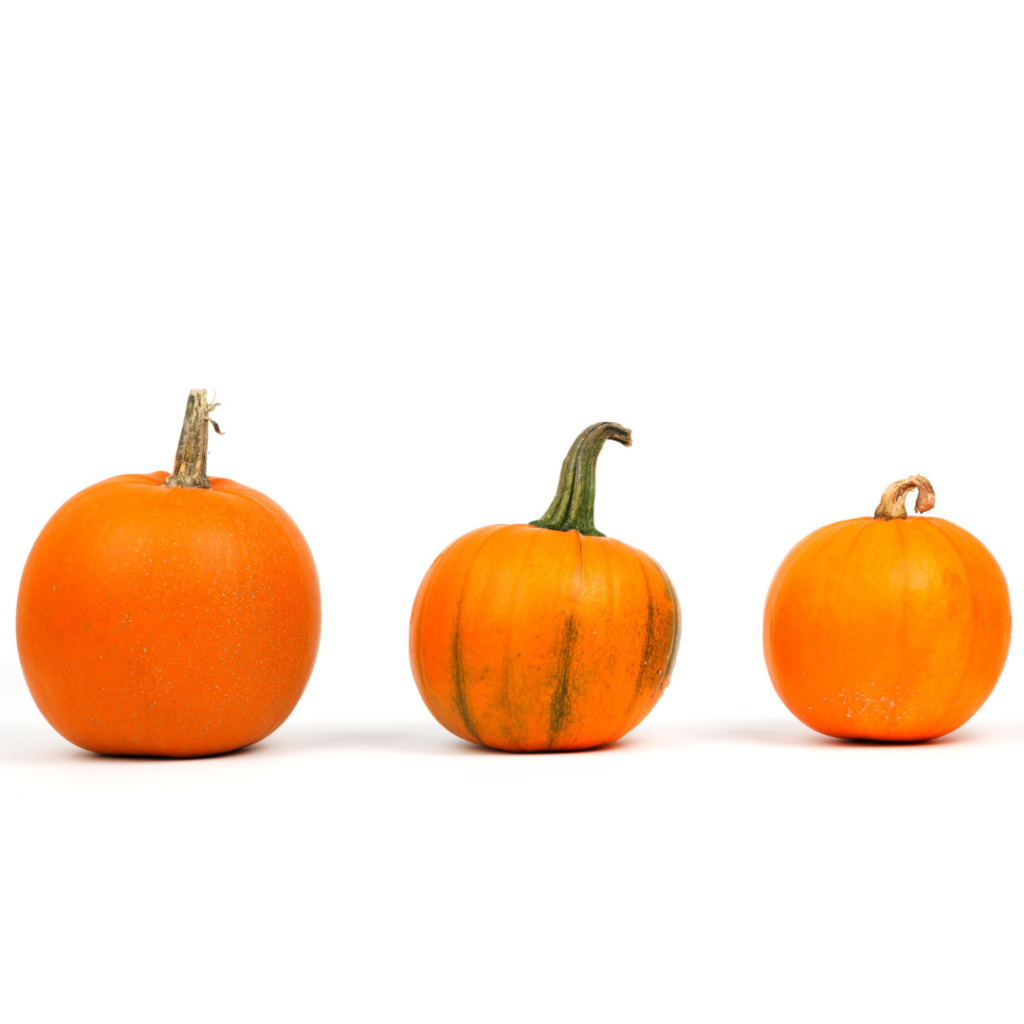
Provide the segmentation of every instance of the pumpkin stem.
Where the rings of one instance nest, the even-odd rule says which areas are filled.
[[[586,428],[575,440],[563,462],[556,495],[544,516],[529,525],[559,531],[578,530],[581,534],[600,537],[604,536],[594,525],[595,482],[597,458],[606,440],[613,440],[625,446],[631,446],[631,431],[614,422],[601,422]]]
[[[224,434],[218,424],[210,418],[209,413],[221,403],[207,403],[205,388],[190,391],[178,445],[173,472],[166,478],[165,487],[207,488],[211,486],[206,473],[208,450],[208,428],[211,423],[218,434]]]
[[[915,504],[915,511],[920,514],[929,511],[935,506],[935,492],[928,479],[920,475],[915,475],[892,484],[886,489],[874,514],[874,518],[887,520],[908,518],[905,503],[908,493],[916,488],[918,492]]]

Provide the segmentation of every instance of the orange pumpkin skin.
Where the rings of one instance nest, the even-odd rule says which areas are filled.
[[[660,565],[643,553],[611,538],[523,525],[483,527],[458,539],[436,559],[422,582],[413,607],[410,631],[410,656],[416,684],[428,708],[442,725],[464,739],[508,751],[548,751],[585,749],[612,742],[631,730],[649,713],[668,684],[677,651],[680,617],[675,590]]]
[[[226,479],[211,478],[209,488],[165,487],[166,473],[117,476],[81,491],[56,511],[33,546],[23,573],[17,607],[17,640],[22,667],[34,700],[51,725],[73,744],[98,753],[188,757],[226,752],[256,742],[274,731],[296,706],[311,673],[319,644],[321,607],[317,573],[309,548],[294,522],[274,501],[256,491]]]
[[[980,541],[953,523],[941,519],[859,518],[826,526],[805,538],[786,557],[775,576],[766,601],[763,638],[766,663],[776,691],[792,713],[811,728],[833,737],[918,742],[942,736],[960,727],[980,708],[998,681],[1008,653],[1011,633],[1011,613],[1007,584],[995,559]]]

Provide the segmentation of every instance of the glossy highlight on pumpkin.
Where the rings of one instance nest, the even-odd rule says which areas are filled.
[[[763,636],[766,664],[775,689],[790,711],[811,728],[833,737],[896,741],[918,741],[940,737],[960,727],[979,709],[996,685],[1008,654],[1011,632],[1010,596],[1001,569],[987,548],[967,531],[941,518],[907,518],[903,504],[907,491],[919,487],[917,511],[927,511],[934,503],[934,492],[925,477],[913,477],[889,487],[874,518],[859,518],[831,524],[809,535],[791,550],[775,575],[766,600]]]
[[[644,553],[600,534],[593,526],[593,473],[597,454],[607,437],[628,445],[630,433],[616,424],[597,424],[583,432],[566,458],[556,498],[544,519],[555,525],[495,525],[476,530],[455,541],[434,561],[418,591],[410,624],[410,657],[415,680],[426,705],[442,725],[464,739],[508,751],[575,750],[607,744],[629,732],[649,713],[669,682],[678,644],[680,616],[675,590],[661,567]]]
[[[222,753],[256,742],[273,732],[293,710],[312,672],[320,637],[320,591],[313,558],[297,526],[280,506],[260,492],[226,479],[205,477],[205,428],[199,470],[185,462],[180,477],[204,483],[173,485],[174,473],[120,475],[87,488],[65,503],[47,523],[31,551],[23,573],[17,607],[17,641],[23,670],[34,700],[51,725],[69,741],[96,753],[183,757]]]

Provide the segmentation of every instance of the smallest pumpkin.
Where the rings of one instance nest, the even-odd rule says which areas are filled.
[[[424,578],[414,603],[410,628],[410,655],[413,674],[425,703],[441,724],[462,739],[510,751],[580,750],[612,742],[631,730],[649,713],[668,683],[677,650],[680,616],[675,590],[661,567],[647,555],[597,531],[593,521],[596,459],[607,438],[629,447],[631,432],[615,423],[597,423],[580,433],[563,463],[557,494],[544,517],[530,524],[488,526],[463,535],[438,556]]]
[[[939,737],[960,727],[980,708],[997,683],[1009,651],[1011,615],[1007,584],[996,560],[980,541],[957,525],[941,519],[907,518],[905,496],[917,488],[916,512],[925,513],[935,506],[935,492],[926,477],[916,476],[895,483],[886,490],[874,516],[838,522],[813,532],[793,548],[777,571],[766,599],[763,636],[765,659],[775,689],[790,711],[811,728],[834,737],[913,742]]]

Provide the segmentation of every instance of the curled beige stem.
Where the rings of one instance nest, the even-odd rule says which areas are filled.
[[[907,512],[905,506],[906,497],[910,491],[917,489],[918,493],[915,504],[915,511],[922,514],[929,511],[935,506],[935,492],[928,479],[920,475],[915,475],[892,484],[886,489],[874,514],[875,519],[907,519]]]

